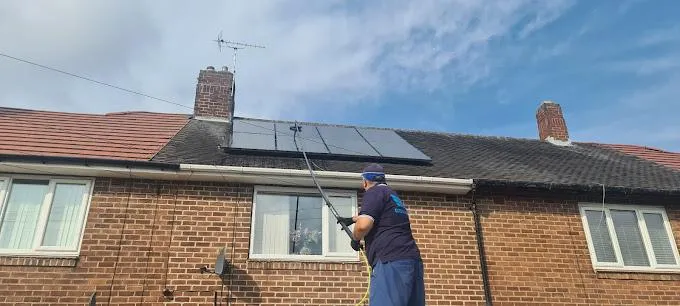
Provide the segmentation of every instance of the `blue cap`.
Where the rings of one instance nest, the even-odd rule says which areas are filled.
[[[383,167],[377,164],[371,164],[369,165],[363,169],[362,173],[362,177],[365,179],[369,181],[385,181],[385,175]]]

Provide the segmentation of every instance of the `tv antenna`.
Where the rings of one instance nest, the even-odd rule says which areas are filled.
[[[260,48],[264,49],[265,47],[263,46],[238,42],[231,41],[227,41],[222,38],[222,31],[220,31],[215,42],[217,42],[220,53],[222,50],[222,46],[223,44],[227,47],[231,48],[233,51],[233,68],[232,75],[233,73],[232,82],[232,87],[231,85],[232,93],[232,99],[234,99],[235,91],[235,79],[236,75],[237,55],[237,50],[241,49],[250,48]]]

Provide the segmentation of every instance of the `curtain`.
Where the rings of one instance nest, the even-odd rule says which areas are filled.
[[[636,212],[631,210],[610,210],[611,216],[623,259],[624,265],[629,266],[651,266],[647,256],[646,249],[642,239],[637,217]]]
[[[255,211],[254,253],[259,254],[277,255],[288,254],[289,242],[289,224],[291,201],[295,201],[293,197],[281,195],[258,194]]]
[[[656,260],[658,264],[676,265],[676,261],[668,232],[667,232],[662,215],[658,213],[643,213],[643,215]]]
[[[333,214],[329,210],[328,215],[329,243],[328,241],[329,248],[329,252],[334,253],[350,253],[354,252],[350,244],[350,239],[337,222]],[[354,215],[352,198],[346,197],[329,197],[341,217],[350,217]],[[353,225],[349,227],[353,231]]]
[[[33,243],[36,233],[36,229],[41,207],[45,196],[48,190],[48,181],[40,181],[14,180],[10,189],[10,194],[6,206],[3,219],[0,228],[0,248],[7,249],[32,249]]]
[[[60,184],[56,185],[45,232],[42,244],[43,246],[68,248],[71,249],[76,248],[79,240],[82,223],[80,219],[80,214],[83,203],[83,197],[86,192],[86,185],[80,184]]]
[[[616,263],[617,261],[616,256],[607,224],[607,219],[603,211],[587,210],[586,215],[588,226],[596,256],[598,262]]]

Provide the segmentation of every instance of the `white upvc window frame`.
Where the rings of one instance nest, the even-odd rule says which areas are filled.
[[[605,217],[602,222],[606,221],[607,227],[615,253],[617,261],[616,263],[602,262],[598,262],[588,224],[586,214],[586,210],[602,211],[603,207],[603,203],[579,203],[579,210],[589,250],[592,266],[594,271],[611,272],[634,272],[657,273],[680,273],[680,256],[672,228],[664,206],[656,206],[617,204],[604,204]],[[611,217],[610,209],[619,210],[634,210],[636,214],[639,228],[642,238],[650,267],[628,266],[624,265],[621,251]],[[643,215],[645,213],[650,213],[661,214],[676,261],[676,265],[671,265],[657,264],[656,259],[647,228]]]
[[[12,183],[16,180],[38,180],[49,181],[48,186],[48,190],[41,205],[40,212],[37,223],[36,235],[34,236],[31,249],[4,249],[0,248],[0,256],[20,256],[43,257],[74,258],[78,257],[81,249],[92,197],[94,186],[94,178],[80,178],[51,176],[29,175],[8,175],[0,174],[0,226],[4,220],[6,208],[9,200],[12,187]],[[85,192],[83,195],[83,202],[78,213],[78,221],[80,225],[80,230],[77,236],[78,242],[74,248],[67,248],[47,246],[41,246],[46,233],[48,217],[51,209],[57,184],[80,184],[85,185]]]
[[[270,186],[254,186],[250,228],[249,259],[261,261],[282,261],[305,262],[315,261],[322,262],[359,262],[359,253],[353,250],[347,253],[341,252],[329,252],[329,235],[330,231],[336,231],[340,229],[329,229],[329,218],[333,218],[334,216],[319,193],[318,189],[312,188],[288,187]],[[259,193],[319,197],[322,205],[322,255],[306,255],[284,254],[271,255],[267,254],[254,254],[255,225],[255,219],[257,208],[257,197]],[[358,197],[356,191],[346,190],[325,190],[324,192],[329,198],[336,197],[346,197],[351,199],[352,203],[352,215],[358,214]],[[353,225],[348,228],[353,230]]]

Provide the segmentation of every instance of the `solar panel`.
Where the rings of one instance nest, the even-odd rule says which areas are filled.
[[[274,124],[270,122],[266,122],[249,120],[233,120],[233,131],[231,141],[231,148],[260,150],[275,150]]]
[[[354,128],[327,126],[317,126],[318,129],[327,146],[331,153],[336,154],[367,156],[380,156],[380,154],[373,149]]]
[[[301,131],[297,133],[297,143],[301,152],[302,149],[309,153],[329,153],[315,126],[309,125],[298,125],[301,126]],[[293,139],[294,131],[290,130],[290,127],[295,125],[290,123],[276,123],[276,149],[279,151],[291,151],[296,152],[298,150]]]
[[[430,160],[429,157],[410,144],[395,132],[390,130],[360,128],[357,129],[362,136],[384,157],[426,160]]]
[[[307,153],[316,154],[317,159],[327,154],[330,158],[348,158],[396,160],[431,161],[429,157],[411,145],[394,131],[369,128],[361,128],[330,126],[326,125],[298,124],[302,127],[297,139],[300,150],[296,149],[293,137],[294,132],[290,128],[295,123],[277,122],[270,122],[238,118],[233,120],[232,134],[230,148],[244,150],[252,154],[252,151],[262,151],[271,154],[278,152],[286,155],[300,152],[303,148]]]
[[[248,133],[267,134],[274,135],[274,123],[254,120],[238,119],[234,119],[232,128],[233,132]]]

